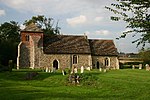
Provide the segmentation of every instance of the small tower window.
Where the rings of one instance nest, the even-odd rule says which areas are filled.
[[[77,64],[77,55],[73,55],[73,64]]]
[[[29,35],[26,35],[25,38],[26,41],[29,41]]]

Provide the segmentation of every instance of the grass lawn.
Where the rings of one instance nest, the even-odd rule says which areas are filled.
[[[87,77],[88,75],[88,78],[81,81],[79,85],[75,85],[68,82],[67,79],[68,75],[64,76],[59,71],[55,73],[52,73],[38,72],[39,74],[32,80],[25,80],[25,75],[26,77],[27,70],[14,70],[11,73],[7,72],[0,72],[0,100],[54,100],[82,100],[80,99],[89,100],[120,100],[149,100],[150,98],[150,73],[149,71],[134,69],[136,70],[128,69],[123,69],[121,70],[114,70],[106,72],[107,73],[99,72],[98,70],[94,70],[90,72],[86,71],[83,76]],[[39,70],[35,70],[33,71],[37,71]]]

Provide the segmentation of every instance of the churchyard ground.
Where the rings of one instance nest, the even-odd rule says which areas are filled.
[[[81,79],[79,84],[69,83],[67,79],[68,79],[68,74],[64,76],[61,73],[61,71],[57,71],[56,73],[50,73],[42,72],[38,70],[24,70],[26,69],[18,70],[14,70],[14,68],[12,72],[0,72],[0,99],[3,100],[82,100],[80,99],[89,100],[141,100],[149,100],[150,96],[150,72],[143,69],[142,70],[136,69],[135,70],[129,69],[124,69],[107,71],[106,73],[102,72],[99,72],[99,70],[85,71],[83,74],[83,79]],[[31,80],[26,79],[27,72],[28,73],[32,71],[36,72],[39,74]]]

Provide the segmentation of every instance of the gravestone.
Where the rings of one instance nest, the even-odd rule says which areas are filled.
[[[99,69],[100,73],[102,70],[101,66]]]
[[[90,67],[87,67],[86,70],[90,71]]]
[[[132,69],[135,69],[135,65],[132,65]]]
[[[104,70],[105,73],[107,71],[105,67]]]
[[[77,67],[74,67],[74,73],[77,73],[78,72]]]
[[[81,67],[81,73],[85,72],[84,71],[84,67],[82,65]]]
[[[142,69],[142,64],[139,64],[139,69]]]
[[[146,64],[145,67],[146,67],[146,71],[149,71],[150,69],[149,64]]]

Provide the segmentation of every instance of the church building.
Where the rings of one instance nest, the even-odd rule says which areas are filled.
[[[75,66],[79,68],[82,66],[87,67],[100,69],[98,68],[102,67],[110,68],[115,69],[119,69],[118,53],[114,43],[113,40],[94,39],[90,39],[85,35],[78,36],[76,35],[52,35],[44,34],[42,30],[36,27],[38,26],[34,25],[30,25],[25,28],[25,29],[21,31],[21,41],[18,47],[17,67],[20,68],[31,68],[33,69],[45,67],[51,67],[56,69],[67,68],[71,68]]]

